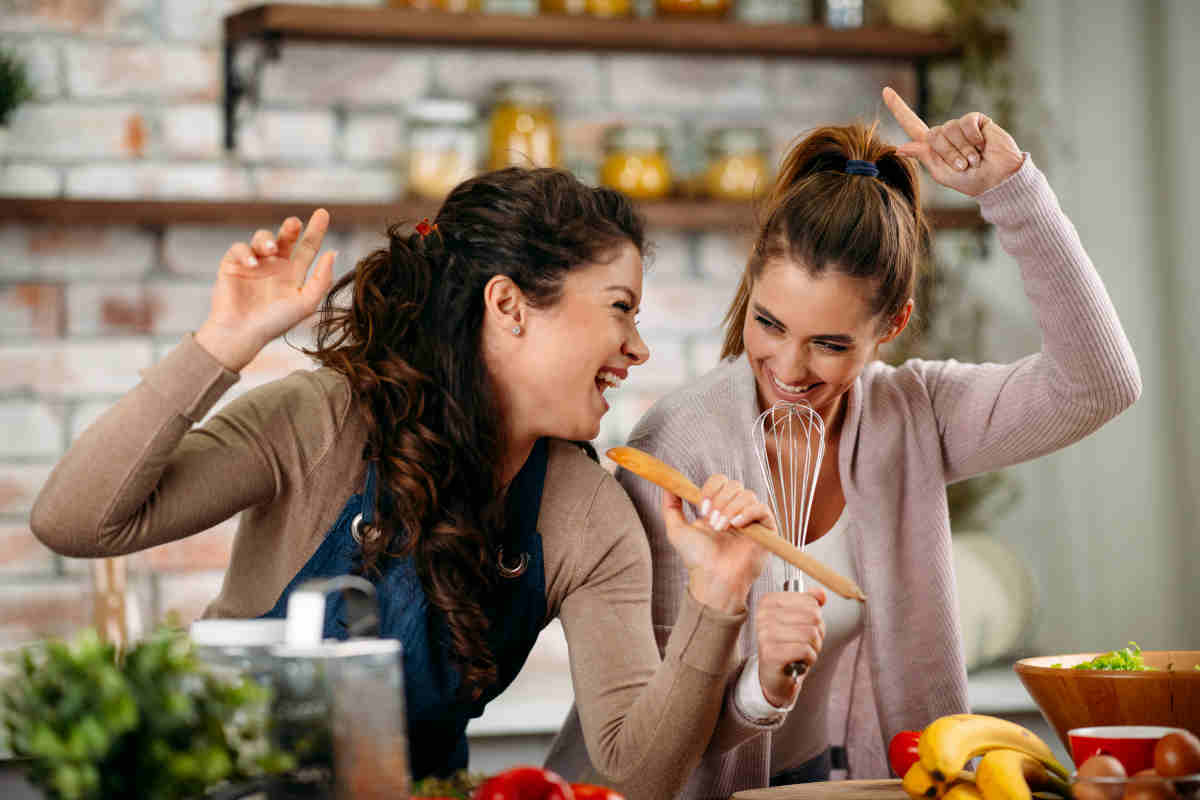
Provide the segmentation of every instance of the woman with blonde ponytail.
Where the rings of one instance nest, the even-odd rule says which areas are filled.
[[[827,779],[836,768],[855,778],[888,778],[887,743],[900,730],[921,728],[939,715],[967,711],[966,675],[956,611],[945,485],[1063,448],[1094,431],[1134,402],[1142,390],[1137,362],[1100,278],[1044,177],[1004,130],[977,112],[929,129],[890,88],[883,98],[911,141],[896,147],[862,124],[819,128],[793,145],[763,206],[757,237],[727,317],[721,363],[707,375],[658,402],[635,427],[629,443],[678,467],[695,481],[723,472],[734,485],[766,494],[751,435],[760,413],[780,403],[809,402],[825,422],[825,449],[808,526],[808,553],[859,583],[868,599],[861,605],[812,586],[809,592],[779,592],[768,571],[750,589],[750,621],[739,644],[739,660],[729,675],[723,714],[681,798],[726,798],[739,789]],[[940,183],[976,199],[1004,249],[1017,261],[1043,335],[1043,349],[1009,365],[912,360],[896,368],[876,360],[877,347],[899,335],[911,319],[915,286],[930,234],[920,206],[917,161]],[[644,481],[619,472],[649,532],[654,563],[654,623],[660,642],[670,635],[683,595],[684,570],[654,513],[659,493]],[[583,760],[573,719],[569,719],[549,761],[566,769]],[[796,680],[784,668],[798,659],[810,667]]]
[[[332,252],[317,258],[330,216],[318,209],[304,230],[296,217],[232,246],[221,260],[208,319],[75,442],[44,485],[32,513],[33,532],[57,552],[78,557],[114,556],[190,536],[241,512],[231,563],[209,617],[280,616],[294,587],[310,579],[357,573],[376,584],[381,635],[402,640],[409,760],[415,779],[468,767],[466,725],[515,678],[543,626],[556,617],[563,621],[588,752],[606,779],[633,800],[671,797],[698,762],[721,707],[727,666],[746,615],[745,598],[763,563],[763,552],[744,538],[685,522],[678,497],[664,497],[658,512],[690,575],[672,635],[661,657],[650,623],[650,566],[645,534],[629,499],[584,443],[597,436],[609,392],[650,355],[635,326],[642,290],[643,228],[628,199],[611,190],[588,187],[561,170],[510,168],[470,179],[452,190],[434,220],[388,230],[388,241],[334,284]],[[262,347],[320,309],[313,369],[300,372],[242,395],[197,426]],[[739,526],[772,518],[751,492],[740,489],[709,498],[713,506]],[[324,621],[324,637],[345,639],[350,632],[343,598],[332,597]]]

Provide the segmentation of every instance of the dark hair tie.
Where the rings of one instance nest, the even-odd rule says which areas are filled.
[[[844,172],[849,175],[864,175],[872,177],[876,177],[880,174],[875,162],[863,160],[847,159]]]

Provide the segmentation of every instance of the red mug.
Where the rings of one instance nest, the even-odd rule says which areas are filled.
[[[1156,744],[1166,734],[1183,730],[1178,728],[1157,726],[1097,726],[1072,729],[1067,732],[1072,755],[1077,768],[1094,755],[1101,754],[1114,756],[1123,766],[1128,776],[1145,769],[1153,767],[1154,760],[1153,755]]]

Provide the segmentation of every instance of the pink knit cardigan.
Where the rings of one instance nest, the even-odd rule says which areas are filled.
[[[839,448],[839,469],[848,512],[855,522],[851,546],[859,583],[867,596],[864,631],[842,656],[830,699],[828,741],[846,745],[851,778],[887,777],[886,744],[899,729],[920,729],[936,716],[967,710],[966,675],[958,618],[945,485],[971,476],[1042,456],[1081,439],[1132,404],[1142,391],[1137,362],[1105,288],[1046,180],[1027,155],[1019,171],[978,198],[985,219],[994,225],[1001,245],[1016,260],[1043,336],[1043,350],[1010,364],[965,364],[954,361],[910,361],[899,367],[872,362],[851,388]],[[638,423],[629,442],[676,466],[698,483],[717,472],[734,477],[765,497],[749,433],[758,413],[753,376],[745,356],[726,361],[692,384],[664,398]],[[768,785],[772,726],[758,726],[738,714],[727,690],[725,707],[704,759],[679,797],[728,798],[735,790]],[[618,477],[633,498],[650,538],[654,563],[654,619],[660,643],[665,642],[686,590],[686,576],[660,522],[658,490],[639,478],[623,472]],[[576,772],[581,744],[571,715],[552,750],[548,764]],[[754,640],[752,612],[738,643],[742,660],[750,654]],[[751,591],[751,607],[769,587],[762,577]],[[730,674],[729,687],[736,681],[740,666]]]

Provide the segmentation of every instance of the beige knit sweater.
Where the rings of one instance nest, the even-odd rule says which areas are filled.
[[[299,372],[236,399],[200,427],[194,426],[237,379],[188,337],[75,442],[54,470],[35,503],[31,524],[36,535],[56,552],[77,557],[116,556],[193,535],[241,512],[231,559],[220,594],[207,610],[209,616],[252,617],[268,611],[332,526],[346,501],[364,486],[366,427],[345,379],[328,369]],[[659,800],[674,794],[697,764],[716,721],[744,615],[724,615],[685,597],[673,621],[674,631],[661,658],[650,624],[650,551],[635,509],[615,480],[572,444],[552,442],[537,528],[542,537],[547,593],[547,618],[560,617],[566,634],[574,687],[589,752],[611,782],[632,798]]]

